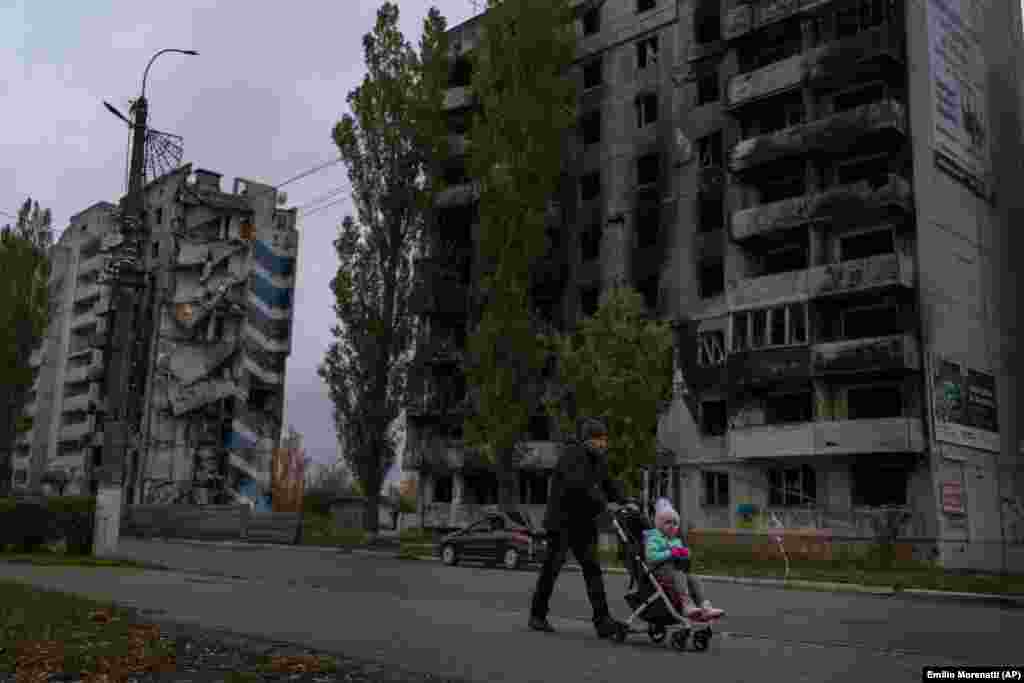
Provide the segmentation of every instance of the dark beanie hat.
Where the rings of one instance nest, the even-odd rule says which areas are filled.
[[[590,417],[582,420],[579,429],[579,439],[582,441],[587,441],[594,438],[608,435],[608,430],[605,421],[599,418],[594,418]]]

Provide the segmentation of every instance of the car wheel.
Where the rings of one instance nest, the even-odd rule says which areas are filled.
[[[520,556],[519,551],[513,548],[507,548],[503,554],[502,563],[506,569],[513,570],[518,568],[520,560]]]
[[[450,566],[454,566],[458,560],[456,551],[453,545],[448,544],[443,547],[441,555],[443,563]]]

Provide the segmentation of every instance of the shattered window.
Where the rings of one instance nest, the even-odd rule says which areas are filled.
[[[718,101],[720,96],[718,74],[716,70],[712,70],[699,76],[697,83],[697,105],[702,105]]]
[[[699,291],[701,298],[709,298],[720,295],[724,292],[724,265],[721,261],[720,262],[706,263],[701,265],[699,279]]]
[[[897,417],[903,414],[902,396],[899,385],[883,385],[879,386],[873,386],[849,388],[846,395],[848,416],[849,419],[873,419],[889,417]]]
[[[729,503],[729,477],[727,473],[723,472],[709,472],[705,471],[702,474],[704,493],[704,498],[703,502],[705,506],[727,506]]]
[[[840,261],[844,261],[865,258],[878,255],[894,253],[895,249],[893,233],[892,229],[882,229],[858,234],[846,237],[840,238]]]
[[[582,176],[580,180],[581,201],[588,201],[596,198],[600,195],[601,187],[601,180],[599,172],[592,172]]]
[[[813,419],[813,396],[811,391],[797,393],[773,395],[765,400],[765,424],[781,424],[807,422]]]
[[[637,185],[648,185],[657,183],[659,174],[659,159],[657,154],[650,154],[639,158],[637,163],[638,173]]]
[[[585,90],[600,86],[603,81],[603,61],[601,57],[597,57],[586,64],[583,69],[583,86]]]
[[[701,402],[701,430],[705,435],[714,436],[720,436],[725,434],[727,425],[727,419],[726,402],[723,400],[714,400]]]
[[[585,146],[599,143],[601,139],[601,111],[595,111],[584,115],[581,119],[581,123],[583,142]]]
[[[658,119],[658,99],[656,94],[648,93],[637,98],[634,105],[636,110],[637,127],[642,128],[657,121]]]
[[[725,362],[725,347],[724,332],[721,330],[712,330],[714,331],[702,332],[698,338],[698,365],[702,367],[722,366]]]
[[[591,7],[583,15],[582,20],[583,36],[589,36],[600,32],[600,7]]]
[[[657,36],[652,36],[637,42],[637,63],[638,69],[644,69],[650,66],[656,66],[658,57],[658,40]]]
[[[654,8],[656,4],[655,0],[637,0],[636,8],[637,13],[648,11]]]
[[[747,350],[749,347],[748,324],[749,320],[749,313],[738,313],[733,316],[732,347],[733,352],[739,352]]]
[[[722,141],[722,133],[719,131],[698,139],[698,153],[701,167],[716,166],[721,166],[723,162]]]

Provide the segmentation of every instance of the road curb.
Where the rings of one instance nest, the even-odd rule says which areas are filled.
[[[193,539],[169,538],[156,537],[150,538],[128,537],[134,540],[149,542],[158,542],[205,547],[284,549],[295,551],[335,552],[346,554],[357,552],[363,553],[386,554],[393,556],[397,553],[397,546],[386,546],[378,549],[355,548],[340,546],[302,545],[237,541],[212,541]]]
[[[840,592],[864,594],[880,597],[898,597],[937,602],[959,602],[977,604],[987,604],[1010,608],[1024,608],[1024,597],[917,589],[899,589],[894,587],[876,586],[836,582],[818,582],[802,580],[789,580],[709,575],[696,575],[702,582],[725,583],[786,589],[811,590],[826,592]],[[618,567],[603,568],[606,574],[627,575],[626,570]],[[440,562],[440,557],[417,555],[413,559]],[[563,569],[579,573],[580,569],[576,564],[567,563]]]

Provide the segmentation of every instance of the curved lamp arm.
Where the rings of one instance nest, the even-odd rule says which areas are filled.
[[[145,96],[146,83],[149,70],[156,58],[165,53],[177,53],[192,56],[197,56],[199,53],[193,50],[188,50],[168,48],[159,51],[151,57],[145,69],[142,82],[141,97],[143,100]]]

